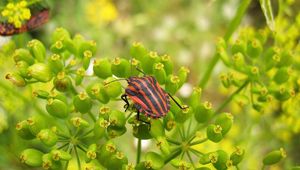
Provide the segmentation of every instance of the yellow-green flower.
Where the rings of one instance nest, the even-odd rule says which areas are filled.
[[[115,6],[111,1],[112,0],[90,0],[86,5],[85,11],[86,9],[86,15],[88,22],[89,22],[94,25],[99,26],[110,22],[115,20],[117,18],[118,14],[118,12]]]
[[[31,17],[31,13],[29,8],[27,8],[27,1],[23,0],[17,3],[8,3],[5,7],[1,12],[1,14],[5,19],[6,17],[7,22],[13,24],[16,28],[20,28],[22,26],[22,22],[30,19]]]

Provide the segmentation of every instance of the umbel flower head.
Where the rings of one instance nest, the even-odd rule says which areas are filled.
[[[6,18],[7,22],[13,24],[16,28],[20,28],[22,24],[22,22],[30,19],[31,15],[30,9],[26,7],[28,6],[27,1],[24,0],[16,3],[11,3],[13,2],[8,3],[5,7],[1,12],[1,16],[5,18]]]

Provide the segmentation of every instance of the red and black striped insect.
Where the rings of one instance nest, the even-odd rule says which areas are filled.
[[[185,109],[185,107],[182,107],[171,95],[161,88],[159,84],[153,76],[146,76],[145,73],[137,68],[137,70],[143,73],[145,76],[141,77],[134,76],[127,79],[128,85],[125,90],[125,94],[121,95],[121,99],[125,101],[126,104],[124,105],[125,111],[129,108],[129,103],[127,97],[128,97],[134,102],[134,106],[137,110],[137,120],[141,121],[148,124],[150,123],[141,119],[140,118],[140,113],[143,113],[146,117],[150,117],[154,119],[160,118],[166,116],[170,109],[170,98],[175,102],[180,109]]]
[[[29,31],[35,29],[48,22],[50,16],[50,12],[49,9],[41,9],[43,10],[39,11],[33,15],[32,16],[32,17],[19,28],[15,28],[15,27],[13,24],[9,23],[0,23],[0,35],[4,36],[8,36],[17,34]]]

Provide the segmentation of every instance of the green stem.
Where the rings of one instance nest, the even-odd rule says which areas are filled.
[[[166,140],[170,143],[177,145],[181,145],[181,143],[176,141],[173,139],[167,138]]]
[[[182,150],[180,149],[176,149],[176,150],[172,152],[174,153],[172,153],[165,159],[164,163],[166,164],[172,160],[174,159],[181,154]]]
[[[186,152],[190,162],[192,163],[193,168],[195,168],[195,165],[193,160],[188,150],[187,152]]]
[[[221,112],[234,97],[236,95],[243,89],[248,85],[249,81],[250,80],[246,80],[241,86],[226,99],[218,108],[215,112],[217,114]]]
[[[264,165],[263,165],[261,170],[265,170],[266,166]]]
[[[204,142],[208,140],[209,139],[205,138],[204,139],[190,143],[190,146],[196,145]]]
[[[69,143],[65,143],[65,144],[57,148],[59,150],[67,146]]]
[[[230,23],[226,33],[225,32],[224,39],[226,41],[228,41],[232,35],[235,30],[236,30],[240,23],[251,1],[252,0],[243,0],[238,8],[236,13],[234,17]],[[199,84],[200,87],[204,88],[206,85],[210,77],[213,70],[219,59],[219,56],[216,51],[210,63],[209,64],[207,69],[204,75]]]
[[[94,122],[96,122],[96,118],[89,110],[88,115],[90,116]]]
[[[189,150],[197,156],[200,156],[205,155],[203,153],[193,148],[189,148]]]
[[[75,147],[74,145],[74,149],[77,161],[78,169],[81,169],[81,163],[79,155],[77,151],[76,145]]]
[[[239,169],[238,165],[234,166],[236,167],[236,170],[240,170]]]
[[[192,118],[190,118],[188,125],[187,132],[187,136],[188,136],[192,135],[190,133],[192,122],[193,124]]]
[[[140,138],[138,138],[137,145],[137,150],[136,163],[137,164],[140,162],[141,154],[142,142]]]

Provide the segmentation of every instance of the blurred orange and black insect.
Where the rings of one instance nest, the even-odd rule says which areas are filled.
[[[42,10],[35,12],[30,19],[23,24],[20,28],[16,28],[13,24],[5,22],[4,23],[0,23],[0,35],[3,36],[9,36],[22,33],[25,32],[30,31],[39,27],[47,22],[49,22],[48,21],[50,17],[50,10],[48,9],[42,9]]]

